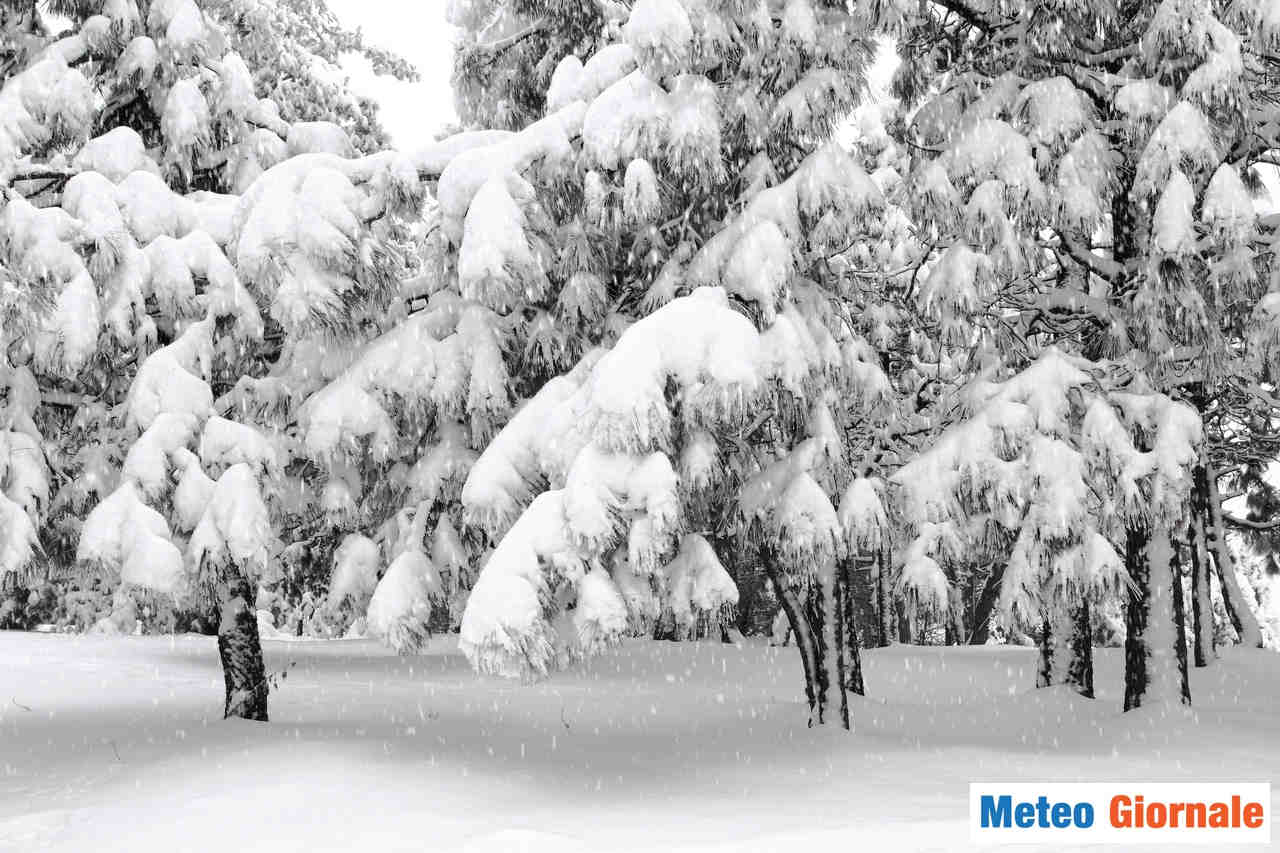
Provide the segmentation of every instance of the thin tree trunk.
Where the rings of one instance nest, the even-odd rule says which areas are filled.
[[[963,617],[964,607],[960,591],[955,585],[951,585],[948,594],[948,608],[944,617],[945,645],[959,645],[964,643],[967,635],[965,630]]]
[[[903,644],[910,644],[915,642],[914,632],[915,622],[914,616],[915,604],[906,596],[896,602],[896,609],[898,641]]]
[[[1135,526],[1129,528],[1126,539],[1126,564],[1133,583],[1126,611],[1126,657],[1124,710],[1129,710],[1155,702],[1190,702],[1182,608],[1181,581],[1168,531],[1142,529]]]
[[[832,598],[829,619],[832,625],[832,639],[835,650],[836,664],[836,680],[839,696],[839,713],[841,725],[846,730],[850,729],[847,691],[845,687],[847,674],[846,648],[848,644],[846,637],[848,625],[845,618],[845,611],[853,609],[849,600],[852,596],[848,583],[847,562],[841,561],[838,565],[832,581]],[[856,652],[856,641],[853,646]]]
[[[805,691],[810,714],[809,725],[813,726],[824,723],[825,711],[825,691],[820,687],[819,675],[823,662],[820,658],[814,632],[801,602],[785,576],[779,569],[776,558],[769,547],[761,547],[761,557],[782,609],[785,613],[801,657],[805,683]]]
[[[1208,461],[1204,458],[1204,478],[1209,514],[1205,532],[1206,546],[1216,565],[1226,609],[1242,646],[1263,648],[1262,635],[1255,617],[1237,581],[1233,559],[1225,539],[1225,527],[1216,480],[1216,472]]]
[[[1053,620],[1046,616],[1042,620],[1041,632],[1038,642],[1039,657],[1037,669],[1036,684],[1037,689],[1053,685],[1055,646],[1057,642],[1057,634]]]
[[[230,569],[234,574],[224,585],[218,639],[218,646],[224,675],[225,695],[224,717],[235,717],[264,722],[268,720],[267,708],[268,686],[250,584],[236,569]]]
[[[1000,595],[1001,582],[1004,570],[1004,564],[993,564],[989,574],[981,592],[974,616],[972,630],[969,637],[969,643],[973,645],[985,645],[990,635],[990,622]]]
[[[840,581],[846,591],[841,602],[843,606],[837,611],[840,615],[839,621],[841,625],[840,633],[842,641],[841,652],[844,663],[844,671],[840,680],[845,690],[861,696],[866,694],[860,658],[859,640],[855,609],[852,598],[848,593],[849,583],[848,563],[840,563],[843,571]]]
[[[1045,617],[1039,644],[1040,654],[1036,686],[1043,687],[1064,684],[1071,686],[1078,694],[1093,699],[1093,675],[1089,612],[1088,603],[1085,601]]]
[[[835,637],[834,608],[835,566],[830,566],[809,584],[808,594],[803,601],[815,651],[815,689],[819,714],[818,723],[827,723],[826,714],[831,705],[831,691],[834,680],[837,690],[844,690],[838,678],[833,679],[837,646]]]
[[[1146,688],[1147,670],[1145,635],[1148,613],[1146,600],[1149,574],[1146,555],[1148,542],[1145,532],[1136,527],[1130,527],[1126,532],[1126,568],[1133,585],[1130,589],[1125,614],[1126,628],[1125,651],[1125,694],[1124,707],[1126,711],[1139,705]]]
[[[1089,602],[1086,598],[1073,608],[1072,629],[1067,677],[1067,683],[1071,684],[1079,694],[1087,698],[1095,698],[1092,647],[1092,631]]]
[[[1184,585],[1179,551],[1175,543],[1170,540],[1169,547],[1174,633],[1174,648],[1179,676],[1180,698],[1183,704],[1190,704],[1190,694],[1187,649],[1187,612],[1184,595]]]
[[[1205,517],[1207,510],[1204,470],[1198,466],[1195,471],[1189,532],[1189,555],[1191,566],[1192,609],[1193,627],[1193,657],[1195,667],[1205,667],[1215,658],[1213,613],[1210,595],[1209,556],[1205,539]]]
[[[788,585],[776,584],[775,587],[782,610],[786,615],[802,659],[805,682],[805,691],[810,713],[810,726],[822,722],[822,709],[819,704],[820,693],[817,689],[817,670],[819,665],[810,628],[794,592]]]
[[[878,574],[877,581],[878,621],[876,642],[879,647],[887,647],[892,643],[895,631],[893,610],[894,606],[891,578],[892,553],[887,543],[882,545],[877,554]]]

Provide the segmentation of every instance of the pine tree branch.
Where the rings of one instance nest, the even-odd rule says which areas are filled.
[[[1034,310],[1052,315],[1069,315],[1067,319],[1074,318],[1091,321],[1100,326],[1106,327],[1115,320],[1115,311],[1109,302],[1081,291],[1061,288],[1055,288],[1047,292],[1036,296],[1028,303]]]
[[[1111,68],[1130,58],[1138,56],[1140,52],[1140,44],[1135,41],[1120,47],[1102,50],[1088,50],[1070,45],[1051,55],[1039,55],[1035,57],[1038,61],[1055,65],[1072,65],[1087,69],[1104,68]]]
[[[1096,275],[1113,284],[1119,282],[1123,276],[1123,269],[1122,265],[1112,260],[1098,256],[1085,247],[1080,245],[1061,232],[1057,232],[1059,242],[1056,248],[1061,248],[1074,260]]]

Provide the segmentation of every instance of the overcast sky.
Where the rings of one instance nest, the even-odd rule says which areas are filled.
[[[452,31],[444,22],[445,0],[329,0],[329,6],[346,26],[362,28],[369,43],[395,51],[414,64],[422,76],[420,83],[411,84],[373,75],[366,60],[353,56],[344,64],[355,90],[374,98],[380,103],[382,120],[398,148],[412,150],[430,141],[440,128],[455,118],[449,80],[451,67]]]

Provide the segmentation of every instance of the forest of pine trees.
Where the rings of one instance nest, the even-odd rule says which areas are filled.
[[[1218,646],[1280,644],[1267,585],[1276,572],[1280,443],[1280,218],[1263,185],[1280,163],[1280,6],[1270,0],[880,0],[450,0],[459,130],[439,139],[389,141],[372,104],[332,81],[342,54],[362,52],[380,72],[412,80],[412,67],[341,26],[320,0],[0,0],[0,627],[218,634],[229,716],[268,719],[261,636],[373,636],[411,655],[434,633],[451,632],[479,672],[542,678],[633,635],[677,641],[765,633],[794,646],[811,724],[849,725],[852,697],[876,692],[863,676],[860,649],[893,643],[1038,645],[1038,684],[1094,695],[1093,646],[1125,647],[1124,708],[1193,701],[1187,668],[1213,666]],[[896,64],[889,94],[873,92],[869,73]]]

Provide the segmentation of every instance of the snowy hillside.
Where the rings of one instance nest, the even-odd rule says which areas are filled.
[[[399,658],[368,642],[266,643],[268,670],[289,672],[274,696],[272,726],[224,723],[211,713],[222,689],[210,640],[200,638],[104,638],[0,634],[7,664],[0,676],[0,850],[201,850],[218,849],[441,851],[775,851],[790,849],[952,851],[967,840],[965,791],[970,780],[1250,780],[1271,778],[1280,762],[1280,686],[1273,654],[1232,649],[1214,669],[1194,672],[1195,710],[1136,715],[1120,713],[1120,655],[1108,649],[1098,656],[1099,700],[1028,687],[1035,651],[1016,647],[961,649],[896,648],[869,651],[864,661],[869,697],[853,704],[854,735],[804,727],[805,706],[793,689],[793,648],[635,641],[538,687],[475,679],[450,640],[436,640],[422,657]]]

